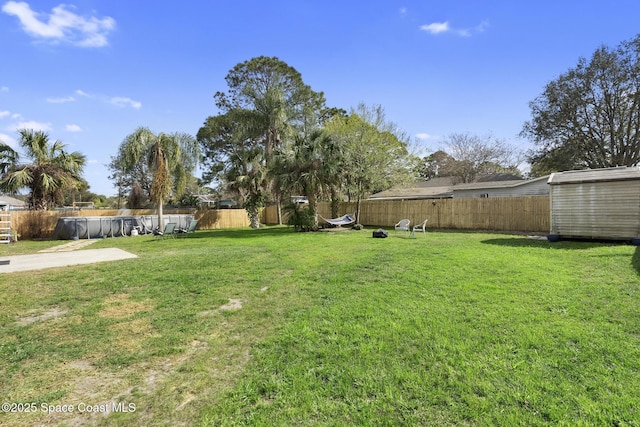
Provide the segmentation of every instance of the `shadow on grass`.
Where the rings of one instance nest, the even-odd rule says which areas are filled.
[[[628,244],[623,242],[588,240],[564,240],[557,242],[549,242],[545,237],[544,239],[527,237],[523,236],[524,237],[501,238],[483,240],[481,243],[488,244],[512,247],[544,248],[547,249],[583,249],[591,247],[604,246],[617,246],[626,245]]]
[[[502,238],[497,238],[482,240],[481,243],[486,244],[502,246],[515,247],[538,248],[566,248],[563,242],[552,243],[546,240],[529,238],[524,236],[520,237]]]
[[[638,274],[640,275],[640,246],[636,246],[636,248],[632,257],[632,265]]]
[[[628,246],[629,242],[601,241],[594,241],[566,240],[553,243],[543,240],[537,240],[525,237],[520,238],[503,238],[483,240],[482,243],[509,247],[530,248],[553,249],[577,250],[600,246]],[[636,246],[631,260],[631,264],[639,276],[640,274],[640,246]],[[601,255],[604,256],[628,256],[620,254],[621,255]]]
[[[198,230],[197,231],[186,236],[176,237],[176,239],[186,239],[219,238],[256,238],[271,237],[283,235],[288,235],[294,233],[293,227],[277,226],[254,229],[247,228],[231,229]]]
[[[316,231],[304,232],[297,231],[291,226],[281,226],[275,225],[273,226],[262,226],[258,229],[243,228],[231,229],[197,230],[196,233],[186,236],[186,238],[217,238],[221,237],[236,238],[256,238],[280,236],[296,234],[297,235],[327,235],[347,233],[368,233],[370,237],[373,230],[369,228],[362,230],[353,230],[350,228],[344,228],[340,229],[336,228],[324,229],[320,229]],[[185,237],[179,237],[181,240]]]

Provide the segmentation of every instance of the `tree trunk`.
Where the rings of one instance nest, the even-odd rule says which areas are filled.
[[[282,211],[281,207],[282,207],[281,201],[281,197],[279,194],[276,199],[277,217],[277,219],[278,225],[282,225]]]
[[[163,201],[161,198],[158,202],[157,206],[158,218],[158,226],[159,230],[163,231],[164,229],[163,216]]]
[[[260,226],[259,209],[256,207],[250,207],[252,208],[247,207],[246,209],[250,220],[250,225],[252,229],[258,229]]]
[[[307,196],[309,201],[309,205],[311,212],[313,216],[313,229],[314,231],[318,230],[319,226],[318,225],[318,217],[317,200],[316,196],[313,192]]]
[[[337,218],[339,215],[340,201],[338,192],[335,187],[332,186],[331,191],[331,218]]]

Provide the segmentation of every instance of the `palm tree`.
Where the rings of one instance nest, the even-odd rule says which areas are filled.
[[[259,228],[259,209],[263,207],[268,195],[268,167],[265,154],[266,148],[263,141],[264,133],[264,121],[262,115],[254,110],[238,108],[231,109],[224,114],[209,117],[202,128],[198,132],[198,139],[205,152],[204,162],[210,169],[208,178],[220,180],[225,183],[227,189],[238,195],[248,213],[252,228]]]
[[[272,164],[273,152],[279,149],[283,141],[291,129],[288,123],[288,118],[287,104],[284,91],[279,85],[275,84],[268,87],[262,98],[257,98],[255,102],[256,111],[258,112],[258,116],[265,133],[264,140],[264,153],[266,166],[269,170]],[[282,225],[281,199],[282,195],[282,190],[277,181],[269,183],[276,202],[278,224]]]
[[[11,169],[17,165],[19,157],[17,152],[8,145],[1,141],[0,142],[0,178]]]
[[[195,139],[190,135],[182,133],[167,134],[161,133],[156,135],[147,128],[141,126],[125,138],[119,149],[119,157],[122,166],[126,172],[132,170],[141,162],[146,162],[151,172],[152,178],[150,193],[150,199],[157,204],[158,220],[159,227],[163,227],[163,203],[172,192],[177,197],[183,193],[187,181],[187,177],[195,168],[200,156],[199,148]]]
[[[303,82],[301,74],[292,67],[275,57],[260,56],[236,65],[226,76],[229,89],[227,93],[217,92],[214,96],[218,108],[225,114],[234,110],[249,110],[254,112],[251,125],[257,127],[259,141],[264,147],[263,153],[266,170],[271,169],[271,163],[279,148],[289,141],[294,129],[302,129],[317,122],[317,113],[324,105],[324,95],[320,92],[316,92]],[[282,192],[276,183],[269,183],[271,192],[277,204],[278,222],[281,223],[280,199]]]
[[[314,228],[318,228],[318,218],[317,205],[318,199],[340,180],[340,167],[342,160],[342,154],[339,144],[335,143],[327,134],[320,130],[316,129],[307,134],[300,134],[296,136],[292,146],[292,150],[281,169],[289,179],[293,189],[301,191],[308,199]]]
[[[252,150],[240,150],[231,158],[225,174],[228,189],[239,195],[242,200],[250,220],[251,227],[255,229],[260,227],[259,213],[267,197],[267,170],[263,160],[262,147],[257,147]]]
[[[13,165],[7,167],[0,184],[0,188],[10,193],[16,193],[22,188],[29,188],[28,202],[30,209],[39,210],[46,210],[49,206],[61,203],[63,199],[63,192],[80,184],[82,171],[86,162],[86,157],[78,152],[69,153],[64,150],[65,146],[59,140],[50,144],[48,134],[42,131],[36,131],[23,129],[18,131],[20,137],[19,144],[33,163],[17,165],[17,155],[13,152],[3,149],[3,153],[8,153],[9,159],[13,154]]]

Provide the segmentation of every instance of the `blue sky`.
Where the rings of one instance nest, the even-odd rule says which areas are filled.
[[[640,4],[637,0],[529,1],[375,1],[245,1],[187,0],[180,2],[105,0],[35,1],[0,1],[0,139],[16,148],[17,128],[46,130],[52,140],[60,139],[69,150],[82,152],[89,159],[85,174],[93,192],[109,195],[116,194],[105,167],[124,138],[140,125],[157,132],[187,132],[195,135],[207,116],[217,114],[212,94],[226,88],[224,77],[235,64],[261,55],[276,56],[298,70],[313,89],[325,93],[328,105],[348,109],[360,103],[383,105],[389,120],[395,122],[425,150],[435,151],[449,134],[460,132],[494,136],[527,150],[531,145],[517,136],[530,114],[528,105],[549,82],[603,45],[614,46],[640,33]]]

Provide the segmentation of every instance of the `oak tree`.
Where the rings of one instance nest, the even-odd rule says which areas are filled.
[[[596,50],[590,59],[580,58],[577,65],[546,85],[543,92],[530,103],[531,119],[524,124],[522,135],[531,139],[538,148],[529,154],[533,173],[540,175],[551,171],[636,165],[640,160],[640,35],[613,48],[603,46]]]

